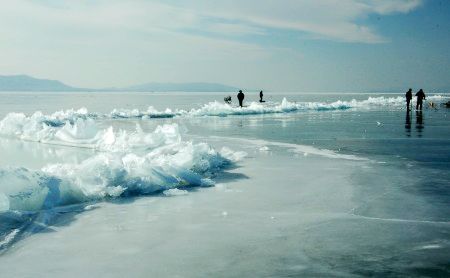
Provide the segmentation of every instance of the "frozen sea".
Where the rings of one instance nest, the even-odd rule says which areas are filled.
[[[450,110],[442,104],[450,100],[449,94],[429,94],[423,111],[406,112],[403,94],[265,93],[265,103],[259,103],[257,93],[246,93],[245,108],[236,108],[236,96],[232,105],[225,104],[222,99],[229,93],[105,93],[69,93],[1,92],[0,99],[0,277],[354,277],[449,277],[450,270]],[[434,108],[427,107],[430,101],[436,104]]]

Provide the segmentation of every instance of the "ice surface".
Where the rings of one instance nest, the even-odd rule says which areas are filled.
[[[274,141],[270,141],[258,139],[249,139],[230,137],[221,137],[234,141],[242,143],[240,144],[252,145],[256,145],[261,152],[265,152],[270,150],[269,146],[275,146],[285,148],[292,152],[306,156],[309,154],[312,154],[320,156],[329,158],[350,160],[363,161],[368,161],[369,159],[359,156],[344,154],[339,153],[331,150],[326,149],[322,149],[307,145],[280,142]],[[233,156],[239,154],[239,152],[233,152]],[[217,137],[211,136],[211,138],[219,139]],[[227,153],[226,148],[225,149],[225,153]]]
[[[143,277],[279,276],[346,277],[354,275],[381,276],[388,274],[403,276],[442,274],[448,260],[448,198],[445,175],[448,144],[446,110],[424,112],[424,140],[404,140],[405,106],[403,97],[362,97],[357,100],[328,101],[326,96],[314,96],[315,101],[269,101],[264,104],[246,102],[247,107],[240,108],[213,101],[201,106],[197,102],[210,96],[187,96],[186,103],[175,103],[185,95],[173,97],[157,109],[127,98],[128,104],[99,105],[90,112],[85,109],[64,111],[48,115],[24,109],[25,114],[10,114],[0,123],[1,145],[2,165],[15,165],[0,169],[0,249],[13,248],[0,256],[0,273],[6,277],[29,277],[41,272],[48,276]],[[56,94],[47,96],[47,113],[63,107],[51,102]],[[426,162],[426,168],[406,154],[415,154]],[[88,105],[85,94],[75,105]],[[438,156],[442,172],[432,165]],[[408,146],[402,158],[398,146]],[[214,181],[221,185],[216,190],[209,190]],[[185,126],[190,130],[186,135],[180,130]],[[101,94],[95,94],[94,99],[102,99]],[[413,133],[416,118],[412,117]],[[3,116],[12,109],[2,110]],[[243,115],[223,119],[229,115]],[[155,193],[152,197],[139,196]],[[142,121],[149,118],[167,118]]]
[[[377,184],[376,180],[370,184],[372,192],[363,191],[359,197],[357,187],[351,177],[361,172],[364,161],[333,159],[321,156],[310,157],[306,160],[292,159],[292,155],[280,151],[281,146],[272,146],[273,156],[263,155],[256,147],[251,159],[244,160],[242,169],[230,171],[236,175],[245,170],[248,179],[227,180],[226,185],[230,190],[201,190],[181,198],[139,198],[133,202],[117,204],[111,203],[98,204],[100,208],[82,212],[73,223],[57,228],[57,232],[35,234],[32,239],[18,242],[16,251],[6,254],[0,261],[0,269],[4,275],[29,276],[35,273],[46,273],[49,277],[69,276],[121,277],[125,276],[142,277],[150,276],[163,277],[256,276],[260,277],[287,276],[341,276],[346,277],[359,273],[382,274],[387,271],[414,274],[411,264],[416,262],[425,268],[447,262],[445,252],[448,248],[448,241],[434,239],[447,236],[448,224],[396,222],[367,218],[347,213],[357,205],[364,205],[383,196],[384,191],[372,186]],[[222,144],[232,145],[234,141],[221,138]],[[10,268],[15,262],[28,267]],[[177,190],[168,189],[167,193],[182,193]],[[393,252],[399,259],[392,262]],[[428,247],[439,244],[440,248]],[[433,232],[442,230],[438,236]],[[95,257],[95,264],[90,263]]]

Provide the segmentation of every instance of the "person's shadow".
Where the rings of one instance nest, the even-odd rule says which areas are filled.
[[[421,137],[424,127],[423,116],[422,111],[416,111],[416,129],[418,133],[418,137]]]
[[[409,137],[411,136],[411,117],[410,112],[408,109],[406,113],[405,126],[406,136]]]

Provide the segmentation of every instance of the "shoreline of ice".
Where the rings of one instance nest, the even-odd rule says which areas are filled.
[[[146,110],[115,108],[109,113],[105,113],[89,112],[87,108],[61,110],[49,115],[44,115],[42,112],[38,111],[29,116],[22,113],[9,113],[2,121],[11,117],[19,117],[34,120],[51,127],[56,127],[64,125],[68,122],[73,123],[77,122],[79,119],[84,120],[91,119],[95,120],[100,119],[131,119],[136,118],[140,119],[163,118],[186,117],[201,117],[206,116],[221,117],[232,116],[274,114],[299,112],[306,111],[343,111],[351,109],[366,109],[388,108],[400,109],[404,108],[405,101],[403,97],[369,97],[368,99],[359,101],[354,99],[349,101],[343,101],[339,100],[331,103],[321,102],[291,102],[284,98],[280,103],[272,102],[268,102],[263,104],[258,102],[251,102],[246,106],[240,107],[216,101],[205,104],[199,108],[193,108],[189,110],[167,108],[161,111],[149,106]],[[428,99],[440,103],[448,98],[440,95],[428,96]]]

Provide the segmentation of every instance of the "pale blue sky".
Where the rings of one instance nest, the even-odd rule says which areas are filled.
[[[371,91],[380,89],[423,88],[430,92],[450,87],[450,0],[324,0],[320,1],[292,0],[232,0],[224,1],[202,0],[133,0],[129,1],[109,0],[84,0],[80,1],[62,0],[17,0],[2,2],[0,13],[0,75],[27,74],[35,77],[57,79],[74,86],[83,87],[102,87],[123,86],[148,82],[217,82],[239,87],[281,91]]]

